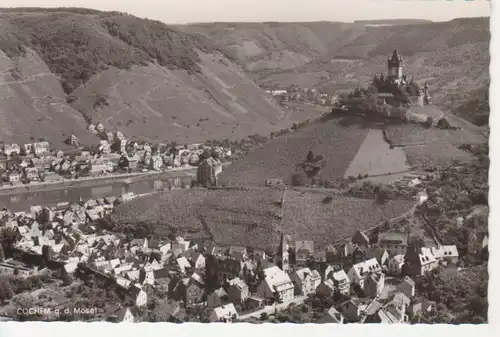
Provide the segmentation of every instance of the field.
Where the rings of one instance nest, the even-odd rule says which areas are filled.
[[[471,154],[458,148],[452,144],[446,141],[434,141],[424,145],[408,146],[404,148],[409,163],[412,167],[417,168],[444,166],[451,164],[456,161],[459,162],[470,162],[477,159]]]
[[[352,235],[357,230],[364,230],[377,225],[386,220],[402,215],[412,207],[412,202],[407,200],[393,200],[381,205],[370,199],[363,199],[340,196],[332,196],[333,200],[327,203],[324,199],[330,194],[326,193],[316,193],[296,191],[287,191],[284,212],[284,224],[288,234],[297,240],[313,240],[316,246],[323,246],[340,241]]]
[[[268,178],[282,178],[286,184],[291,184],[293,175],[298,173],[296,166],[304,161],[310,149],[316,155],[322,155],[326,162],[325,166],[313,177],[317,180],[334,180],[350,176],[367,175],[386,175],[424,166],[436,166],[450,164],[455,160],[469,161],[473,158],[468,152],[458,149],[461,144],[480,144],[486,141],[485,137],[474,129],[462,129],[457,131],[434,128],[427,128],[419,124],[409,124],[375,120],[360,116],[343,116],[315,121],[293,132],[282,135],[254,149],[235,161],[220,174],[220,183],[229,186],[263,186]],[[388,141],[395,146],[392,150],[382,137],[382,128],[386,131]],[[303,175],[306,184],[313,180]],[[421,146],[407,146],[399,147],[399,145],[417,145]]]
[[[369,176],[400,172],[406,171],[410,169],[406,164],[406,156],[403,150],[399,148],[395,148],[391,149],[388,143],[383,138],[382,130],[375,129],[371,129],[368,133],[357,154],[352,161],[345,174],[344,177],[363,175],[368,174]]]
[[[114,221],[120,223],[148,223],[154,226],[155,232],[165,234],[167,228],[176,228],[180,234],[187,234],[212,240],[220,244],[229,245],[242,245],[274,251],[279,242],[281,231],[279,215],[281,209],[279,204],[282,194],[282,190],[265,188],[228,188],[206,190],[198,189],[180,190],[161,193],[135,200],[117,208],[113,216]],[[358,229],[364,229],[374,226],[387,219],[398,216],[410,209],[413,201],[401,200],[390,201],[383,205],[377,204],[372,200],[333,196],[333,200],[327,203],[323,200],[330,195],[327,191],[314,192],[287,190],[285,200],[283,224],[283,230],[295,240],[314,240],[318,247],[335,242],[353,234]]]
[[[333,180],[343,177],[350,163],[356,155],[369,130],[361,124],[343,125],[343,119],[332,119],[324,122],[315,122],[302,128],[295,132],[278,137],[259,147],[234,162],[221,173],[220,180],[221,184],[234,185],[246,185],[263,186],[267,178],[283,178],[286,184],[290,184],[292,175],[296,173],[295,166],[305,161],[308,151],[312,150],[315,155],[323,155],[327,165],[317,174],[317,179]]]
[[[464,144],[480,144],[486,140],[484,136],[472,130],[463,129],[455,131],[453,130],[444,130],[436,128],[427,128],[423,126],[415,124],[401,124],[396,126],[389,126],[385,129],[388,140],[393,146],[399,146],[428,143],[445,139],[451,143],[457,146]]]

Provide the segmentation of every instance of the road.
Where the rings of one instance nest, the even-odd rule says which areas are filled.
[[[275,311],[281,311],[287,308],[290,304],[294,303],[295,304],[299,304],[303,303],[306,298],[307,300],[307,296],[298,296],[293,299],[293,300],[288,302],[264,307],[264,308],[251,313],[239,316],[239,320],[243,320],[248,319],[253,317],[256,318],[260,318],[261,313],[265,313],[269,315],[274,314]]]

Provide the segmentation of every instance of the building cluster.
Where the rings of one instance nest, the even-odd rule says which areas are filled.
[[[0,148],[0,184],[7,183],[14,185],[25,183],[59,181],[76,178],[106,176],[114,173],[127,172],[159,171],[185,167],[195,167],[202,163],[206,164],[202,157],[206,152],[220,160],[228,160],[232,155],[231,149],[218,146],[213,147],[202,144],[179,145],[153,144],[126,139],[120,131],[114,132],[101,132],[102,138],[98,146],[88,147],[78,146],[78,140],[73,134],[70,138],[71,147],[66,150],[57,149],[51,150],[48,142],[26,144],[22,147],[16,144],[8,144]],[[216,166],[218,160],[213,160],[211,164]],[[89,129],[98,129],[102,123],[97,126]]]
[[[116,203],[131,200],[136,196],[129,194],[116,198],[112,197],[70,204],[62,202],[55,207],[33,206],[29,212],[12,213],[4,209],[0,214],[0,228],[16,233],[13,248],[20,258],[3,261],[0,265],[2,272],[17,270],[18,275],[27,276],[41,273],[44,267],[28,267],[21,265],[28,256],[32,266],[43,260],[48,260],[70,278],[91,274],[109,281],[137,307],[145,307],[148,302],[147,286],[166,290],[169,299],[176,301],[185,308],[203,307],[209,309],[209,321],[228,322],[268,310],[271,315],[275,304],[284,305],[303,300],[309,296],[335,297],[343,299],[325,313],[323,322],[361,322],[406,323],[411,315],[433,308],[433,303],[415,301],[415,283],[412,278],[433,270],[440,265],[456,265],[459,258],[456,246],[435,245],[426,247],[410,243],[406,234],[383,232],[368,235],[358,230],[348,242],[335,246],[331,245],[319,250],[314,248],[314,241],[294,241],[288,236],[282,235],[278,251],[274,253],[238,246],[220,246],[213,243],[179,236],[175,238],[152,236],[140,239],[130,239],[125,235],[104,230],[97,221],[112,212]],[[120,318],[133,319],[129,311],[121,310]]]
[[[270,95],[276,99],[283,102],[291,102],[308,103],[329,106],[334,104],[338,100],[338,96],[333,95],[321,92],[314,88],[294,88],[289,90],[266,90],[266,93]]]

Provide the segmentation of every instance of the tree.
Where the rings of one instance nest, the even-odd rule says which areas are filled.
[[[12,298],[14,294],[14,293],[8,280],[2,277],[0,280],[0,303],[2,303]]]
[[[292,175],[292,186],[300,186],[304,185],[304,182],[302,174],[296,173]]]
[[[313,150],[310,150],[307,155],[307,162],[313,162],[315,157],[312,151]]]
[[[426,120],[424,124],[428,127],[432,127],[434,121],[432,117],[431,116],[427,116]]]

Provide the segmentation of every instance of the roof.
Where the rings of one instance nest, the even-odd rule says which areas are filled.
[[[376,272],[381,270],[381,268],[378,261],[374,258],[355,264],[352,268],[358,277],[363,278],[367,273],[372,272]]]
[[[456,245],[444,245],[446,246],[442,246],[443,252],[443,257],[458,257],[459,255]]]
[[[378,242],[380,243],[393,244],[403,245],[407,245],[407,237],[405,234],[399,233],[380,233],[378,237]]]
[[[337,281],[338,282],[345,282],[345,281],[349,282],[349,278],[344,270],[340,270],[336,272],[333,272],[332,274],[333,280]]]
[[[229,281],[230,286],[234,286],[240,289],[244,289],[249,287],[248,286],[242,279],[238,278],[235,278]]]
[[[397,262],[398,263],[404,263],[404,254],[398,254],[394,256],[393,255],[392,260],[393,260]]]
[[[219,296],[220,297],[227,296],[227,294],[225,290],[224,291],[224,287],[223,289],[222,287],[218,289],[213,292],[215,294]]]
[[[326,313],[326,315],[330,316],[332,319],[338,323],[340,323],[343,321],[342,314],[335,309],[336,308],[332,306]]]
[[[310,252],[310,253],[314,253],[314,242],[309,240],[306,240],[302,241],[296,241],[295,244],[295,250],[297,251],[302,250],[306,250]]]
[[[312,271],[308,268],[307,267],[295,271],[294,274],[296,274],[301,281],[305,281],[305,279],[309,276],[311,276],[313,278],[322,278],[316,270]]]
[[[276,266],[275,266],[264,269],[265,276],[265,281],[268,285],[270,289],[274,290],[275,287],[279,287],[283,286],[290,285],[293,287],[293,285],[289,276],[278,267]]]
[[[233,304],[231,303],[215,308],[213,311],[218,319],[224,318],[231,317],[234,315],[239,316]]]

